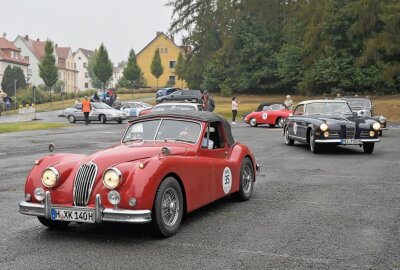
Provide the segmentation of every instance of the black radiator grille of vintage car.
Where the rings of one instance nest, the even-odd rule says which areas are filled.
[[[370,136],[369,135],[369,131],[367,130],[363,130],[365,131],[361,131],[360,136],[360,137],[364,137],[369,138]]]
[[[346,139],[353,139],[355,138],[356,128],[355,126],[351,125],[346,125]]]
[[[74,186],[74,206],[87,206],[90,195],[97,173],[97,166],[92,163],[88,164],[83,164],[79,169],[75,177]]]

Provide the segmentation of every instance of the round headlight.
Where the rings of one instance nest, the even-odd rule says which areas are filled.
[[[52,167],[48,167],[50,168],[45,169],[42,174],[42,181],[43,185],[50,188],[55,186],[57,183],[59,179],[59,175],[58,171],[54,168]]]
[[[373,129],[375,130],[379,130],[381,126],[380,125],[379,123],[374,123],[372,126]]]
[[[36,200],[41,202],[42,201],[45,199],[45,192],[43,188],[41,187],[39,187],[35,189],[34,192],[34,196]]]
[[[374,131],[370,131],[369,134],[370,137],[374,137],[375,136],[375,132]]]
[[[385,123],[386,122],[386,118],[384,116],[380,116],[379,119],[380,124],[381,123]]]
[[[103,183],[106,187],[110,189],[114,189],[118,187],[120,185],[122,176],[121,172],[118,169],[114,168],[110,168],[105,171],[103,175]]]
[[[324,132],[323,134],[325,138],[329,137],[329,132]]]
[[[118,205],[120,202],[120,195],[117,191],[113,190],[111,190],[108,194],[108,199],[110,203],[110,204],[114,205]]]
[[[327,130],[328,129],[328,125],[324,123],[320,125],[321,132],[322,130],[323,132]]]

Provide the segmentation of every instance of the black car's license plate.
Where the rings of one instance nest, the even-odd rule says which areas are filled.
[[[95,222],[94,217],[94,210],[88,209],[79,209],[79,210],[72,208],[51,208],[51,219],[54,220],[67,221],[80,222],[93,223]]]
[[[356,144],[354,145],[362,144],[361,140],[359,139],[342,139],[342,144],[347,145],[352,145]]]

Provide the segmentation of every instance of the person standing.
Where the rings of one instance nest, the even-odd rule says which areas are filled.
[[[85,96],[85,97],[82,101],[82,110],[84,115],[85,121],[85,125],[88,125],[89,123],[89,114],[91,111],[91,105],[90,101],[89,101],[87,96]]]
[[[236,97],[233,97],[232,100],[232,124],[236,124],[236,122],[235,121],[238,109],[238,106],[240,102],[239,100],[238,102]]]
[[[208,91],[204,89],[202,99],[203,104],[203,108],[206,112],[207,111],[213,112],[215,109],[215,103],[213,99],[208,95]]]
[[[285,99],[284,103],[287,108],[291,109],[291,108],[293,105],[293,100],[292,100],[290,95],[287,95],[286,97],[286,101]]]
[[[74,103],[74,105],[76,105],[80,103],[79,100],[79,98],[77,97]]]

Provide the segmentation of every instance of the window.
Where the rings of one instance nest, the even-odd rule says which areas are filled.
[[[304,105],[301,105],[297,107],[294,112],[294,115],[303,115],[304,111]]]
[[[176,61],[170,61],[169,64],[170,69],[171,68],[175,68],[176,66]]]
[[[84,74],[85,78],[89,78],[88,73],[89,72],[85,72],[85,76]]]
[[[202,144],[202,148],[211,149],[225,148],[225,143],[220,123],[218,122],[211,122],[207,128],[206,132],[204,136]],[[211,141],[211,143],[209,142],[207,141]]]
[[[159,48],[160,53],[168,53],[168,48]]]
[[[174,85],[175,83],[175,76],[169,76],[169,82],[173,83]]]
[[[29,61],[29,56],[25,56],[24,59],[28,61]]]
[[[81,60],[81,57],[78,57],[78,60]]]
[[[74,68],[76,68],[76,63],[74,63]]]
[[[87,63],[85,61],[83,64],[83,67],[87,68],[85,67],[87,67]]]

